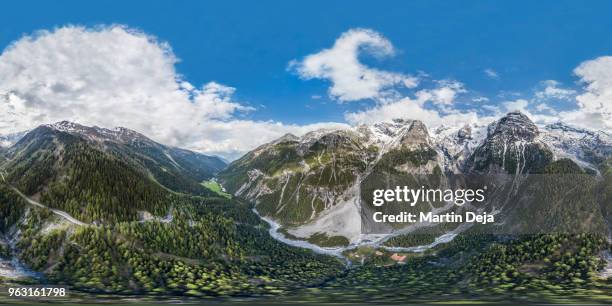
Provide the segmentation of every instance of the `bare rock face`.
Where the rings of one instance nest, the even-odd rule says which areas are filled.
[[[424,145],[429,145],[430,141],[429,134],[427,128],[424,123],[418,120],[414,120],[410,125],[405,135],[402,139],[402,144],[412,147]]]
[[[483,143],[476,149],[464,168],[468,172],[490,173],[495,172],[516,174],[521,173],[532,173],[540,171],[549,163],[553,161],[553,155],[546,144],[537,139],[539,132],[537,126],[525,115],[519,112],[511,112],[497,121],[489,124],[487,136]]]

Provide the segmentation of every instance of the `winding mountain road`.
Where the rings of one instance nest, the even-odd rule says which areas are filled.
[[[63,211],[55,209],[50,208],[28,197],[13,186],[7,182],[3,174],[0,170],[0,176],[5,183],[14,191],[24,199],[28,203],[35,206],[42,208],[47,208],[55,214],[78,226],[86,226],[90,224],[82,222],[76,219],[69,214]]]

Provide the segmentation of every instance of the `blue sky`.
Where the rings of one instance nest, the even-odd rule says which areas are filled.
[[[177,72],[195,86],[213,81],[236,89],[232,99],[255,109],[237,116],[256,121],[274,120],[288,124],[306,125],[321,122],[346,122],[346,113],[375,107],[379,102],[368,98],[343,104],[327,93],[333,80],[322,78],[301,79],[295,69],[287,69],[290,62],[332,47],[341,34],[352,29],[371,29],[391,42],[395,51],[394,55],[378,58],[365,52],[359,54],[360,62],[369,67],[414,76],[427,75],[420,84],[434,84],[441,80],[453,80],[461,83],[465,91],[457,98],[456,109],[474,108],[473,97],[487,97],[492,105],[519,98],[532,99],[536,92],[543,89],[542,81],[555,80],[559,87],[580,92],[581,86],[572,71],[585,61],[612,54],[612,1],[507,1],[276,1],[35,1],[21,1],[3,5],[3,13],[0,19],[0,49],[24,36],[45,28],[49,30],[71,24],[92,27],[100,25],[121,24],[144,32],[168,43],[180,61],[176,66]],[[557,109],[572,107],[570,102],[557,101]],[[401,89],[402,95],[409,95],[412,89]]]

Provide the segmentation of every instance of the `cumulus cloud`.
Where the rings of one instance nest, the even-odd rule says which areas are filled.
[[[331,48],[307,56],[301,60],[290,61],[289,69],[296,71],[302,79],[327,79],[333,84],[329,89],[330,96],[342,102],[366,99],[383,99],[391,94],[389,90],[396,86],[411,88],[416,87],[418,82],[417,78],[399,73],[385,71],[369,67],[360,62],[359,55],[365,53],[381,58],[394,55],[395,51],[391,42],[377,32],[367,29],[351,29],[340,36]]]
[[[540,100],[553,99],[566,100],[570,99],[576,95],[576,91],[572,89],[564,88],[560,87],[560,82],[553,80],[548,80],[541,82],[543,88],[535,93],[535,97]]]
[[[390,99],[382,100],[369,109],[350,112],[345,114],[345,120],[352,124],[369,123],[389,120],[395,118],[408,118],[419,119],[433,126],[441,124],[463,123],[502,115],[506,112],[518,110],[526,114],[537,123],[546,124],[561,121],[582,127],[609,131],[612,126],[612,56],[605,56],[583,62],[573,71],[583,86],[581,90],[564,87],[560,82],[553,80],[546,80],[539,83],[536,90],[530,96],[519,92],[501,92],[491,104],[480,105],[480,111],[470,111],[457,104],[457,97],[467,91],[462,83],[455,81],[433,81],[439,85],[432,89],[421,89],[415,92],[413,97],[405,96],[394,96]],[[485,69],[485,74],[492,78],[499,78],[497,72],[491,69]],[[490,102],[489,98],[485,97],[472,98],[472,102]],[[569,106],[572,102],[576,103],[574,107]]]
[[[502,103],[507,111],[517,111],[528,112],[527,109],[529,103],[527,100],[523,99],[516,99],[518,100],[511,101],[507,101]]]
[[[556,114],[557,112],[551,107],[547,104],[545,103],[541,103],[537,105],[535,107],[538,112],[547,112],[552,114]]]
[[[546,124],[560,121],[588,129],[609,131],[612,127],[612,57],[606,56],[583,62],[574,70],[574,74],[579,77],[579,82],[584,87],[580,89],[564,88],[560,82],[553,80],[546,80],[541,82],[531,98],[521,98],[501,103],[505,111],[518,110],[526,114],[537,123]],[[568,108],[567,103],[576,103]]]
[[[256,121],[240,119],[239,114],[255,110],[253,108],[233,100],[234,88],[214,82],[196,86],[186,81],[174,68],[178,60],[168,44],[137,30],[117,25],[107,27],[87,28],[75,26],[62,27],[52,31],[43,31],[22,38],[5,49],[0,56],[0,134],[15,132],[30,129],[42,124],[65,120],[70,120],[84,124],[108,127],[123,126],[143,133],[161,142],[232,158],[266,141],[276,138],[287,132],[298,134],[323,126],[340,126],[334,123],[324,123],[302,126],[269,121]]]
[[[432,109],[428,109],[422,106],[424,102],[422,97],[418,97],[414,99],[406,97],[398,101],[381,105],[362,111],[352,112],[345,114],[345,119],[350,123],[354,125],[359,124],[370,124],[383,121],[388,121],[395,118],[402,118],[417,119],[422,121],[430,128],[442,125],[462,125],[468,123],[479,121],[478,115],[474,112],[455,112],[448,114],[443,114],[437,110]]]
[[[421,91],[431,95],[431,99],[434,104],[443,105],[449,105],[453,103],[459,94],[467,92],[462,83],[455,81],[438,81],[439,85],[437,88],[430,90],[425,90]]]
[[[560,116],[566,120],[575,123],[583,125],[596,129],[600,129],[610,131],[612,128],[612,56],[603,56],[595,59],[586,61],[580,64],[574,71],[575,75],[579,77],[581,82],[584,86],[584,91],[578,94],[576,98],[578,109],[573,111],[561,112]]]
[[[564,88],[558,81],[552,80],[541,81],[528,106],[526,100],[517,100],[513,102],[508,102],[508,106],[519,108],[533,117],[537,122],[544,123],[559,121],[590,129],[609,131],[612,127],[612,56],[605,56],[582,62],[573,72],[579,79],[582,88],[578,89]],[[573,107],[569,109],[560,107],[559,102],[568,103],[575,103]]]
[[[414,95],[414,97],[404,96],[392,101],[387,101],[376,105],[368,109],[345,113],[345,120],[352,124],[369,124],[384,121],[388,121],[397,118],[419,119],[432,127],[437,126],[443,123],[448,124],[456,123],[459,124],[464,124],[468,122],[475,122],[478,116],[475,112],[463,112],[458,110],[453,104],[458,95],[467,91],[462,83],[452,80],[446,80],[442,81],[437,81],[437,87],[418,90]]]
[[[408,118],[421,120],[433,127],[443,124],[464,124],[468,122],[475,122],[479,120],[477,113],[472,111],[461,111],[455,104],[458,97],[467,91],[463,83],[453,80],[427,80],[435,85],[431,88],[416,88],[430,77],[423,73],[419,73],[419,78],[401,73],[385,71],[364,65],[359,59],[359,54],[366,53],[381,58],[395,55],[395,50],[391,42],[377,32],[367,29],[351,29],[340,36],[331,48],[309,55],[301,60],[290,61],[289,69],[296,72],[302,79],[322,79],[330,81],[329,95],[340,102],[355,101],[365,99],[371,99],[375,101],[375,105],[369,108],[345,113],[345,120],[351,124],[369,124],[382,121],[387,121],[397,118]],[[399,88],[407,88],[413,90],[410,95],[400,92]]]

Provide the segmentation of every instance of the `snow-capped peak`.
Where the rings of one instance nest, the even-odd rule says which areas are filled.
[[[452,126],[442,125],[433,130],[431,134],[433,144],[441,159],[441,165],[445,171],[456,173],[460,170],[461,166],[470,155],[484,140],[487,136],[487,125],[472,123],[461,126]]]
[[[612,155],[612,136],[604,131],[594,131],[586,129],[574,127],[564,123],[559,122],[542,127],[539,139],[550,147],[556,159],[563,158],[569,158],[584,166],[595,168],[594,164],[598,163]]]
[[[103,128],[95,126],[90,127],[68,121],[63,121],[52,124],[43,125],[54,130],[80,136],[92,141],[99,142],[110,141],[126,143],[131,142],[139,141],[152,142],[149,138],[139,133],[129,129],[121,127],[116,127],[112,129]]]

